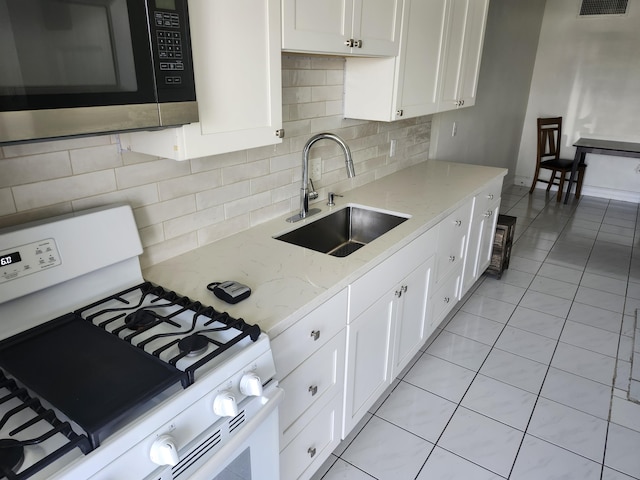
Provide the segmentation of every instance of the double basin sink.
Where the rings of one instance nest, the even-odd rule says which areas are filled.
[[[409,217],[402,214],[389,213],[359,206],[347,206],[287,233],[274,237],[278,240],[337,257],[345,257],[406,221]]]

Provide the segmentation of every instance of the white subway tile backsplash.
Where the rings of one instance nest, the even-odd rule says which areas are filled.
[[[13,190],[16,206],[19,211],[37,208],[108,192],[116,190],[115,176],[112,170],[105,171],[96,172],[40,182],[16,186]]]
[[[432,121],[427,117],[385,123],[343,118],[344,58],[286,54],[282,56],[283,102],[283,127],[286,133],[281,144],[234,152],[181,162],[120,150],[117,134],[0,147],[0,227],[112,203],[127,203],[133,206],[145,251],[140,260],[143,266],[153,264],[298,209],[303,146],[313,134],[325,131],[336,133],[346,140],[353,153],[357,176],[351,180],[347,178],[342,150],[334,142],[322,141],[314,145],[310,156],[321,160],[322,175],[313,181],[321,197],[315,202],[326,202],[327,191],[343,192],[387,175],[414,163],[426,160]],[[394,158],[388,156],[390,139],[399,139]]]
[[[139,164],[115,168],[115,172],[117,180],[118,188],[127,188],[135,186],[153,183],[163,180],[191,174],[189,162],[179,162],[168,159],[161,159]]]
[[[113,144],[108,145],[71,150],[69,152],[73,174],[79,174],[119,167],[123,165],[122,157],[118,151],[117,145]]]
[[[64,151],[62,152],[54,152],[15,158],[10,158],[0,161],[0,187],[5,187],[15,185],[37,182],[64,177],[68,176],[72,174],[69,152]]]
[[[0,216],[8,215],[16,212],[16,209],[12,193],[10,188],[0,188]]]

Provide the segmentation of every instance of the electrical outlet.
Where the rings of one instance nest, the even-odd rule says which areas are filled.
[[[396,139],[392,139],[390,142],[390,151],[389,155],[390,157],[394,157],[396,153],[396,149],[397,141]]]
[[[321,158],[316,158],[314,159],[310,159],[310,177],[314,180],[318,180],[321,178],[322,172],[322,167]]]
[[[457,122],[454,121],[453,123],[451,135],[453,137],[455,137],[457,133]]]

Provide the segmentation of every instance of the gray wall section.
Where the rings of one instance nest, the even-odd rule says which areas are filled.
[[[430,158],[451,161],[508,168],[510,172],[505,180],[505,185],[513,182],[535,60],[546,0],[529,0],[525,2],[509,0],[491,0],[488,13],[487,25],[477,91],[476,104],[468,108],[435,114],[433,118]],[[457,125],[457,136],[452,136],[453,122]]]

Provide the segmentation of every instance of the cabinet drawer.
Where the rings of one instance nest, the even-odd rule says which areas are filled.
[[[437,284],[455,268],[463,263],[467,237],[471,220],[471,214],[473,205],[473,201],[468,201],[442,221],[439,226],[436,275]]]
[[[346,325],[347,305],[348,296],[346,288],[330,299],[272,340],[271,345],[276,367],[276,379],[281,380],[285,377],[308,357],[321,347]]]
[[[280,386],[285,392],[285,397],[279,411],[279,419],[281,435],[281,445],[286,445],[294,434],[292,426],[312,405],[324,396],[333,396],[338,390],[342,391],[344,380],[344,363],[346,343],[346,331],[344,329],[280,382]]]
[[[461,278],[462,265],[460,263],[459,267],[443,280],[438,286],[431,300],[432,312],[431,318],[429,323],[431,332],[439,325],[442,320],[451,310],[456,304],[459,299],[459,293]]]
[[[500,202],[503,179],[504,178],[500,177],[499,178],[492,180],[480,193],[476,195],[476,203],[475,212],[479,214],[486,211],[490,210],[490,206],[496,202]]]
[[[348,323],[352,321],[365,311],[375,300],[380,298],[411,272],[418,265],[422,263],[435,253],[437,244],[438,227],[434,227],[423,234],[419,237],[365,274],[349,286],[349,306]]]
[[[341,407],[342,397],[337,395],[316,415],[312,419],[280,454],[280,478],[290,480],[305,480],[311,477],[319,467],[329,456],[340,441],[339,428],[341,417]]]

